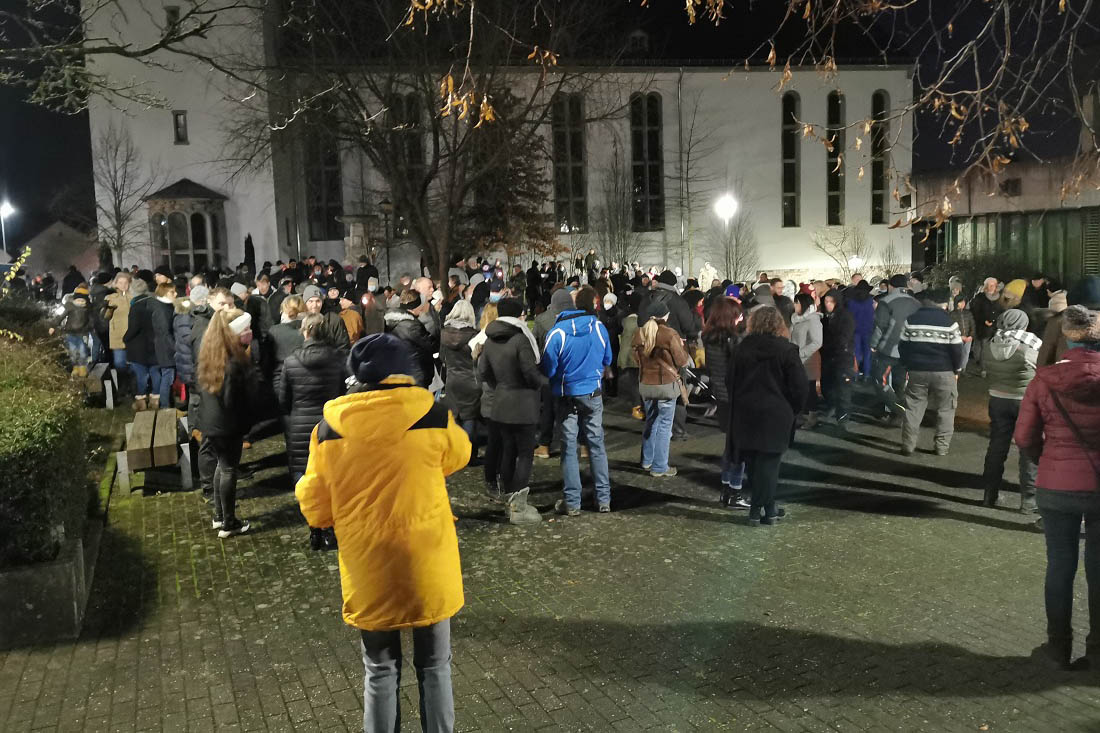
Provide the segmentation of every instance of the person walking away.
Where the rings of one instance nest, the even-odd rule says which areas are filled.
[[[1028,316],[1020,309],[1010,309],[1001,314],[997,324],[998,328],[989,344],[989,358],[986,363],[989,380],[989,397],[990,437],[984,462],[983,480],[984,492],[983,504],[988,507],[996,506],[1003,478],[1004,465],[1008,455],[1022,400],[1028,386],[1035,374],[1040,340],[1028,331]],[[1020,511],[1027,513],[1036,511],[1035,495],[1036,465],[1022,452],[1019,458]]]
[[[195,320],[195,311],[205,312],[208,308],[207,301],[210,291],[204,286],[195,286],[187,298],[176,301],[172,325],[175,373],[186,390],[187,399],[183,407],[189,411],[192,409],[195,384],[196,357],[192,341],[192,330]]]
[[[486,339],[477,363],[478,379],[492,391],[493,397],[489,419],[494,428],[490,433],[500,438],[498,490],[495,499],[506,503],[506,514],[512,524],[526,524],[542,522],[537,509],[527,503],[534,453],[541,389],[548,381],[539,369],[540,353],[534,336],[521,318],[523,310],[522,300],[506,297],[497,304],[498,318],[486,326]]]
[[[994,334],[997,319],[1005,309],[1001,301],[1001,294],[997,278],[989,277],[984,280],[982,291],[974,296],[970,304],[975,323],[975,339],[972,343],[971,359],[983,378],[987,377],[985,363],[985,350]]]
[[[414,290],[405,290],[401,296],[401,305],[399,310],[385,313],[385,333],[390,333],[406,342],[414,358],[415,371],[413,375],[417,385],[426,388],[431,384],[434,374],[434,351],[431,337],[419,316],[430,307],[429,303],[423,302],[419,293]]]
[[[945,312],[950,295],[946,290],[927,290],[922,293],[922,306],[906,320],[899,345],[899,351],[902,363],[910,374],[905,396],[905,418],[902,430],[901,453],[906,456],[912,455],[918,441],[921,423],[927,409],[931,407],[937,413],[934,446],[936,455],[943,456],[948,454],[954,430],[954,420],[958,397],[957,379],[962,365],[963,348],[959,328]]]
[[[1013,436],[1020,451],[1038,463],[1037,500],[1046,542],[1047,564],[1044,593],[1047,622],[1047,641],[1032,652],[1035,658],[1059,669],[1069,669],[1073,643],[1072,612],[1075,576],[1078,564],[1081,527],[1084,521],[1085,545],[1084,559],[1088,591],[1089,632],[1086,638],[1085,657],[1073,666],[1100,669],[1100,313],[1072,305],[1063,314],[1063,331],[1069,348],[1055,365],[1038,368],[1025,393]]]
[[[1048,366],[1058,361],[1067,349],[1066,340],[1062,330],[1063,313],[1069,305],[1080,305],[1091,310],[1100,310],[1100,274],[1084,277],[1068,290],[1052,293],[1049,303],[1050,316],[1043,332],[1043,345],[1039,352],[1038,366]]]
[[[805,293],[799,293],[794,297],[790,328],[790,340],[799,348],[799,355],[808,378],[808,395],[802,412],[806,415],[803,425],[810,430],[818,425],[817,406],[818,383],[822,377],[822,360],[821,349],[823,342],[822,314],[818,313],[812,297]]]
[[[632,293],[624,299],[624,315],[621,325],[617,363],[619,371],[619,394],[631,407],[631,414],[634,419],[645,420],[645,415],[639,390],[639,367],[632,348],[633,338],[638,328],[638,319],[637,306],[639,299],[638,294]]]
[[[775,307],[763,306],[752,311],[748,319],[747,334],[733,352],[726,379],[730,405],[730,414],[727,438],[734,462],[744,461],[751,498],[748,519],[750,525],[772,525],[785,516],[785,511],[776,504],[776,492],[781,461],[793,438],[796,417],[801,411],[807,395],[808,380],[796,346],[792,343],[780,312]]]
[[[904,274],[895,274],[887,280],[887,293],[878,300],[870,342],[872,357],[872,378],[883,402],[885,411],[885,423],[892,427],[900,427],[903,420],[904,409],[901,404],[906,382],[906,372],[900,360],[899,347],[902,331],[909,316],[920,308],[920,303],[904,290],[908,280]]]
[[[679,370],[688,364],[689,357],[678,334],[667,325],[669,310],[663,302],[656,300],[651,302],[649,312],[644,314],[645,322],[634,334],[631,345],[639,366],[640,391],[643,401],[646,419],[643,435],[642,468],[656,478],[673,477],[678,471],[669,464],[669,448],[676,403],[680,399],[683,385]]]
[[[968,308],[968,302],[965,294],[960,294],[953,296],[953,307],[949,313],[952,321],[958,325],[963,344],[963,360],[960,374],[964,374],[968,364],[976,329],[973,313]]]
[[[368,289],[361,297],[362,316],[364,331],[365,335],[384,332],[385,328],[384,317],[384,312],[378,303],[375,297],[374,291]]]
[[[258,376],[247,351],[252,339],[251,316],[237,308],[228,308],[215,313],[202,339],[197,376],[201,396],[200,408],[203,437],[217,459],[213,478],[214,500],[214,516],[212,525],[222,539],[245,533],[250,529],[250,524],[238,518],[236,512],[236,486],[244,439],[250,428],[256,408]]]
[[[284,417],[286,448],[291,485],[295,486],[305,473],[309,454],[310,437],[317,424],[322,420],[324,404],[343,395],[345,390],[345,371],[344,360],[338,350],[326,343],[313,338],[315,331],[324,322],[321,315],[309,315],[301,321],[302,346],[285,360],[276,385],[276,392]],[[310,547],[314,550],[337,550],[335,535],[330,525],[325,527],[310,527]]]
[[[62,315],[57,326],[64,336],[65,345],[72,363],[71,377],[76,378],[87,377],[91,350],[90,344],[92,325],[92,313],[89,304],[89,290],[83,282],[74,288],[70,297],[64,304]],[[53,334],[57,329],[51,327],[48,333]]]
[[[156,394],[150,399],[150,409],[156,410],[162,407],[173,407],[171,388],[175,378],[175,363],[173,322],[175,315],[175,302],[177,294],[174,284],[168,282],[157,285],[155,302],[149,304],[149,315],[152,328],[155,362],[149,366],[153,390]]]
[[[823,342],[821,352],[821,377],[822,393],[826,406],[827,416],[832,416],[841,430],[847,432],[852,406],[852,389],[854,357],[854,319],[843,303],[843,297],[838,290],[832,289],[826,293],[821,302],[825,312],[823,320]]]
[[[701,336],[705,352],[705,363],[709,378],[709,384],[717,403],[716,416],[723,434],[728,434],[730,413],[729,390],[726,380],[734,351],[740,341],[743,324],[741,305],[730,297],[719,296],[713,302]],[[721,460],[721,477],[722,493],[720,499],[721,505],[735,509],[749,509],[749,502],[742,492],[744,473],[744,463],[732,461],[734,452],[726,440]]]
[[[130,307],[132,275],[125,271],[120,271],[115,277],[113,282],[114,292],[107,295],[105,301],[103,316],[108,322],[108,347],[111,353],[111,364],[118,374],[122,375],[129,371],[124,337],[127,330]]]
[[[458,419],[459,424],[466,432],[473,446],[471,463],[476,462],[478,425],[480,418],[481,389],[476,377],[473,355],[469,343],[479,332],[474,323],[474,310],[469,301],[461,300],[455,303],[444,324],[441,334],[441,346],[440,353],[446,371],[445,392],[446,402]]]
[[[619,379],[618,368],[618,361],[622,331],[622,311],[618,305],[618,298],[614,293],[610,292],[601,295],[597,289],[603,306],[598,315],[599,319],[603,323],[609,334],[612,346],[612,363],[610,368],[611,372],[609,376],[605,381],[605,389],[609,398],[614,398],[618,396]]]
[[[875,305],[871,293],[871,286],[867,281],[862,279],[845,291],[845,306],[852,316],[854,324],[853,344],[858,372],[858,376],[862,379],[869,379],[871,375],[872,363],[870,340],[874,326],[875,312]]]
[[[355,290],[351,288],[344,291],[340,299],[340,317],[349,335],[349,344],[354,344],[365,335],[365,326],[363,317],[353,307],[358,302],[358,296]]]
[[[280,306],[280,322],[272,327],[269,333],[271,346],[273,379],[277,382],[286,359],[303,345],[304,341],[301,331],[301,325],[306,315],[304,300],[299,296],[291,295],[284,299]],[[322,316],[322,324],[326,317]]]
[[[611,508],[610,478],[604,440],[601,376],[611,361],[610,341],[606,330],[596,317],[596,291],[588,285],[576,291],[574,308],[560,313],[553,328],[547,335],[540,367],[549,380],[552,391],[556,398],[555,413],[561,437],[561,463],[564,497],[556,503],[556,511],[571,516],[579,516],[581,500],[581,481],[578,454],[578,434],[583,431],[586,438],[599,512],[609,512]]]
[[[127,327],[123,337],[128,363],[135,376],[135,394],[134,411],[142,411],[152,406],[153,396],[159,404],[159,394],[153,395],[151,370],[156,360],[151,306],[157,301],[149,294],[147,283],[139,277],[132,283],[130,291],[132,295],[127,316]]]
[[[418,368],[406,342],[390,334],[372,334],[356,343],[349,354],[348,367],[356,381],[351,393],[325,404],[323,419],[311,435],[307,470],[295,489],[302,513],[310,526],[333,526],[340,545],[339,559],[344,622],[360,632],[364,666],[364,731],[389,733],[400,729],[399,684],[402,664],[401,629],[411,629],[420,701],[422,730],[449,733],[455,727],[451,678],[450,620],[464,605],[457,535],[444,478],[465,466],[470,454],[470,441],[444,406],[435,402],[430,392],[416,385],[410,372]]]
[[[573,309],[574,305],[570,292],[565,287],[554,290],[551,295],[549,307],[534,319],[534,333],[541,353],[544,349],[547,334],[554,328],[558,317],[562,312]],[[542,390],[538,437],[538,444],[534,452],[536,458],[547,459],[551,457],[550,446],[553,441],[556,423],[556,408],[557,400],[548,383]]]

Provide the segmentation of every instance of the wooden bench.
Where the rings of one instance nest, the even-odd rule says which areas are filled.
[[[103,394],[106,408],[114,409],[116,403],[117,387],[117,371],[105,363],[99,363],[91,367],[85,381],[85,391],[89,396]]]
[[[131,489],[131,474],[149,469],[175,467],[180,470],[180,486],[189,490],[192,486],[191,451],[189,439],[179,443],[178,423],[182,423],[185,435],[187,431],[186,418],[177,418],[175,409],[162,409],[155,411],[148,410],[136,413],[133,422],[126,425],[126,441],[124,449],[117,453],[117,462],[120,487],[127,490]]]

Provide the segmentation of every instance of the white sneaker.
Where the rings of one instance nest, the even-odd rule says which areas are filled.
[[[235,535],[240,535],[248,532],[250,528],[250,524],[246,521],[235,528],[229,529],[222,528],[218,533],[219,538],[224,539],[231,537]]]
[[[216,520],[216,519],[212,521],[212,529],[217,530],[221,529],[224,525],[224,522],[221,520]]]

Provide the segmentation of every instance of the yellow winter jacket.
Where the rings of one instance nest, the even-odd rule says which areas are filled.
[[[434,401],[430,391],[414,386],[410,377],[397,376],[388,378],[381,389],[355,393],[327,402],[323,421],[313,430],[306,473],[295,486],[302,513],[312,527],[333,526],[338,540],[344,621],[357,629],[376,631],[427,626],[454,616],[464,604],[461,570],[456,530],[444,478],[468,464],[472,444],[446,408]]]

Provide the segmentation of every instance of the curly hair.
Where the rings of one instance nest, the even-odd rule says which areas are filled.
[[[229,325],[233,320],[243,315],[243,311],[235,308],[228,308],[214,314],[202,340],[199,355],[197,374],[198,384],[206,392],[212,394],[220,394],[223,386],[226,370],[231,360],[235,360],[243,364],[248,362],[248,355],[245,346],[241,344],[239,337],[230,330]]]
[[[789,339],[789,331],[781,314],[774,306],[760,306],[751,311],[748,319],[747,330],[748,334],[766,334],[775,336],[785,339]]]

